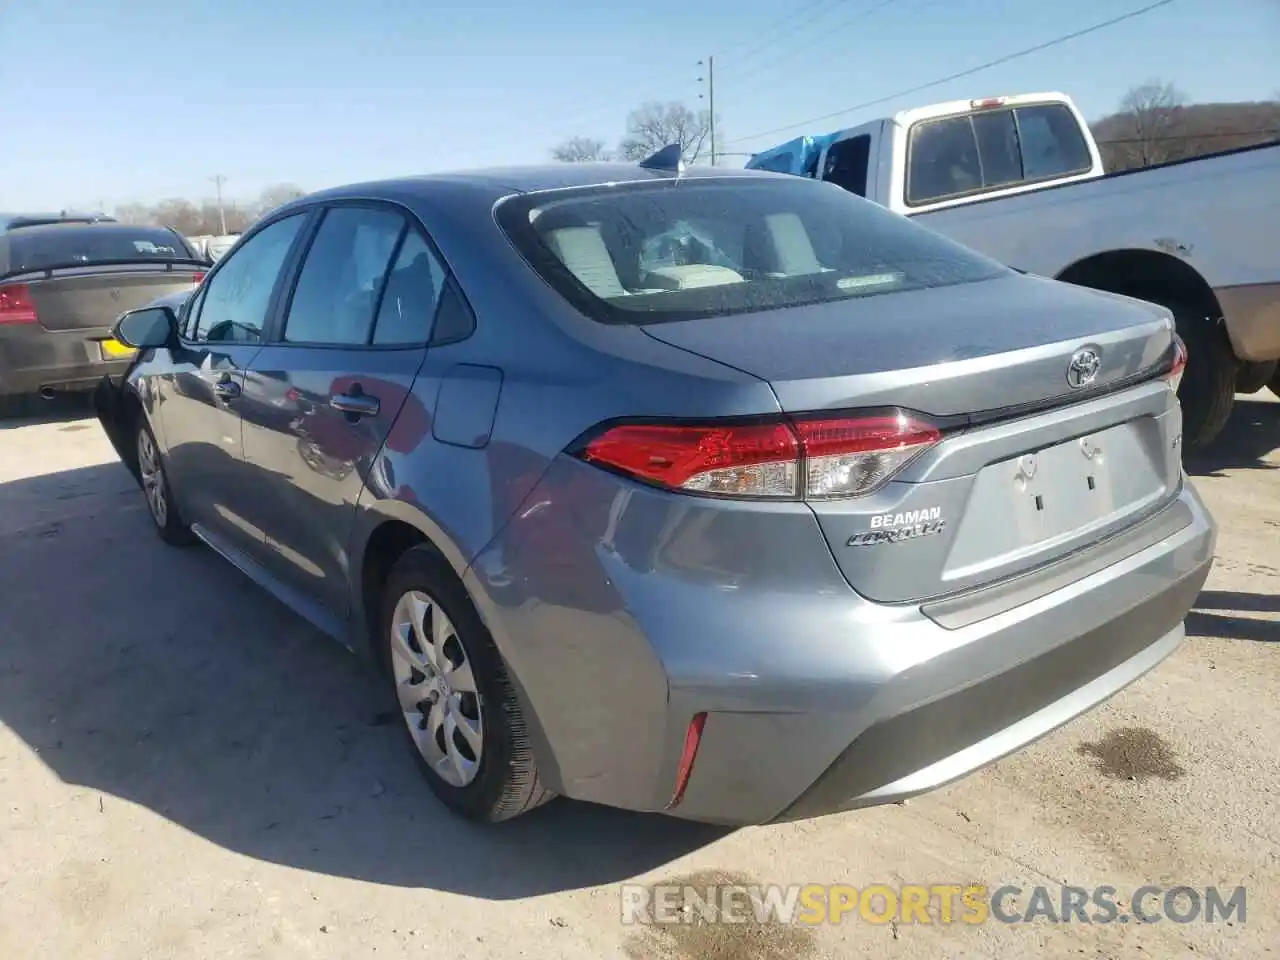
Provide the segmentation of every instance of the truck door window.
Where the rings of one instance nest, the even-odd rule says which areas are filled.
[[[1063,104],[1045,104],[1036,106],[1016,108],[1015,112],[1025,179],[1032,181],[1087,172],[1092,166],[1092,157],[1074,114]]]
[[[866,134],[833,143],[828,150],[822,179],[829,181],[859,196],[866,196],[867,177],[870,145],[870,135]]]

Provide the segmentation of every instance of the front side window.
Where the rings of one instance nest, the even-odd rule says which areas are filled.
[[[194,339],[199,342],[261,342],[267,313],[283,267],[307,215],[299,213],[272,223],[251,237],[202,284],[200,304],[196,305]]]
[[[787,308],[890,292],[977,281],[1000,275],[1008,269],[899,215],[829,184],[805,179],[746,177],[688,178],[517,195],[500,203],[498,221],[528,263],[561,295],[586,315],[601,322],[639,324]]]
[[[387,209],[358,207],[337,207],[327,211],[307,254],[292,297],[284,329],[284,341],[295,343],[361,345],[368,343],[380,294],[389,269],[392,256],[407,225],[403,215]]]
[[[859,196],[866,196],[868,170],[870,153],[870,135],[864,134],[834,143],[828,149],[824,169],[823,179],[831,182]]]

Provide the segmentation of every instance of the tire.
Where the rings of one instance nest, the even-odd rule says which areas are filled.
[[[490,823],[512,819],[549,801],[555,795],[542,785],[527,733],[527,725],[503,660],[464,589],[445,560],[429,545],[412,548],[396,562],[383,588],[379,644],[395,705],[405,722],[400,726],[433,793],[451,811],[469,820]],[[438,630],[436,644],[423,643],[419,637],[434,630]]]
[[[1280,367],[1278,367],[1276,373],[1270,381],[1268,387],[1272,393],[1278,397],[1280,397]]]
[[[196,538],[178,511],[158,444],[144,416],[138,415],[135,429],[135,453],[138,471],[137,475],[151,518],[160,537],[166,544],[179,547],[191,545]]]
[[[1193,309],[1181,304],[1167,304],[1175,314],[1176,330],[1187,346],[1188,361],[1178,393],[1183,413],[1183,445],[1186,450],[1201,450],[1216,438],[1228,420],[1233,406],[1239,362],[1222,327]]]

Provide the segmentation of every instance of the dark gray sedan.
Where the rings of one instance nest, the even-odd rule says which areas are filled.
[[[11,398],[27,394],[50,396],[59,391],[93,389],[103,375],[121,375],[128,366],[133,351],[106,336],[119,314],[168,293],[190,291],[202,279],[206,265],[177,233],[165,227],[125,225],[110,220],[49,215],[1,218],[0,245],[0,408]]]
[[[1181,416],[1175,392],[1187,356],[1163,307],[1021,275],[830,184],[757,172],[684,169],[664,155],[645,165],[566,165],[404,179],[329,190],[282,207],[251,229],[179,310],[161,304],[124,315],[115,335],[140,351],[123,381],[98,390],[99,418],[145,493],[155,527],[168,544],[202,541],[299,613],[377,665],[398,703],[405,734],[434,791],[453,810],[478,820],[505,820],[557,795],[735,825],[801,817],[898,800],[944,784],[1025,745],[1117,692],[1172,653],[1212,561],[1216,528],[1180,467]]]

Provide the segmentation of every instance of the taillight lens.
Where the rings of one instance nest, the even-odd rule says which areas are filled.
[[[36,323],[38,319],[36,310],[27,284],[11,284],[0,287],[0,324],[23,324]]]
[[[1183,340],[1175,332],[1173,336],[1174,354],[1172,365],[1166,379],[1173,391],[1177,391],[1186,368],[1188,357],[1186,346]]]
[[[910,461],[942,438],[938,427],[906,413],[894,412],[863,416],[801,418],[764,423],[711,423],[703,425],[625,424],[610,427],[588,442],[580,455],[584,460],[659,486],[700,494],[773,499],[819,499],[863,496],[879,488]]]
[[[198,286],[203,280],[206,274],[201,271],[193,274],[192,279],[193,285]]]

